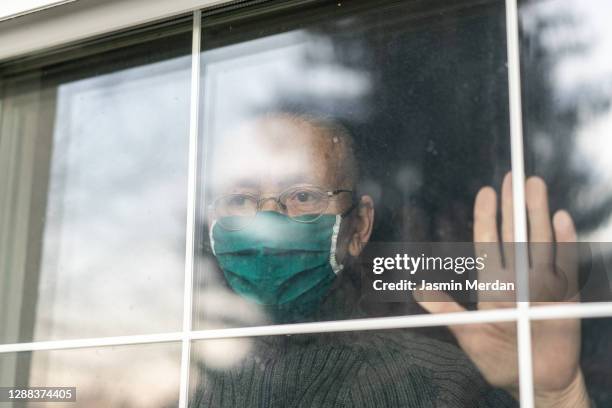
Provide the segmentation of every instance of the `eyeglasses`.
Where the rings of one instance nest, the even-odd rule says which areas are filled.
[[[216,219],[220,226],[229,230],[239,230],[244,228],[250,223],[266,201],[273,200],[280,211],[295,221],[303,223],[312,223],[319,219],[327,209],[331,200],[341,193],[353,193],[353,190],[338,189],[331,191],[326,191],[316,186],[304,185],[297,185],[286,189],[277,196],[264,196],[246,193],[238,193],[221,196],[214,201],[209,208],[213,211]],[[343,217],[354,209],[354,203],[350,209],[344,212]]]

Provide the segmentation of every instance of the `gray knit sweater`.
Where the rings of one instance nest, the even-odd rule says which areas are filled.
[[[229,367],[212,369],[204,361],[200,362],[196,389],[190,400],[190,407],[207,408],[316,408],[444,407],[453,408],[515,407],[519,405],[506,393],[490,387],[473,364],[459,348],[452,344],[426,337],[408,329],[397,330],[352,332],[252,338],[250,352],[239,362]],[[351,297],[346,290],[336,290],[334,296],[350,307]],[[342,308],[333,299],[327,302],[336,311]]]
[[[333,407],[378,408],[387,407],[513,407],[518,405],[509,395],[488,386],[470,361],[454,346],[426,338],[406,330],[394,330],[383,332],[340,333],[333,334],[277,337],[253,340],[253,352],[237,365],[220,370],[202,368],[197,389],[189,406],[214,408],[227,407],[279,408],[292,407],[316,408]]]

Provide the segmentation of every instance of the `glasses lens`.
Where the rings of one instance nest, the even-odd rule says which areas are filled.
[[[232,194],[219,198],[215,203],[215,211],[218,221],[224,228],[233,230],[240,229],[248,224],[256,214],[257,210],[257,199],[252,196],[244,194]]]
[[[286,191],[281,195],[280,200],[286,210],[288,216],[302,222],[309,222],[319,217],[327,208],[329,201],[327,195],[324,191],[313,188],[296,187]]]

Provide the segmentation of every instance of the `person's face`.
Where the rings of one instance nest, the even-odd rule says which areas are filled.
[[[216,151],[212,167],[213,199],[227,194],[238,193],[247,193],[267,197],[276,197],[288,188],[298,185],[307,185],[316,186],[326,191],[339,189],[354,190],[354,181],[342,174],[342,160],[346,160],[347,151],[341,140],[318,130],[307,123],[300,123],[283,117],[261,119],[243,125],[238,130],[224,138]],[[347,249],[356,257],[369,237],[373,216],[373,211],[370,198],[366,196],[360,199],[361,203],[347,222],[343,223],[339,244],[339,255],[344,255]],[[348,210],[353,203],[352,193],[340,193],[331,199],[324,213],[331,214],[341,214]],[[281,211],[274,200],[264,200],[259,211]],[[351,245],[353,239],[360,244]],[[368,208],[364,213],[363,204]],[[214,218],[214,214],[209,214],[209,218]]]

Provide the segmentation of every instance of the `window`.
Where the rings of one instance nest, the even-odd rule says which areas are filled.
[[[189,21],[130,35],[113,43],[93,44],[31,63],[26,72],[24,62],[7,67],[3,78],[1,158],[1,241],[2,274],[0,320],[2,344],[11,344],[174,332],[182,329],[188,156],[191,25]],[[169,387],[158,388],[149,396],[157,401],[177,395],[180,361],[179,344],[144,347],[135,345],[117,352],[110,349],[74,351],[44,351],[3,354],[0,375],[3,384],[25,386],[53,382],[78,384],[81,406],[117,406],[123,397],[131,404],[147,402],[135,393],[124,397],[111,385],[129,354],[141,362],[131,375],[141,377],[132,384],[142,391],[146,383],[166,381]],[[75,372],[86,372],[89,365],[96,367],[89,377],[75,378]],[[142,382],[147,364],[157,376]]]
[[[612,326],[611,215],[609,152],[611,99],[609,50],[612,38],[604,17],[610,6],[603,0],[576,4],[570,0],[349,1],[232,2],[0,64],[0,338],[0,386],[76,386],[77,406],[178,407],[289,406],[540,406],[542,390],[576,389],[574,404],[610,405],[610,352],[606,342]],[[506,280],[518,286],[507,290],[472,289],[372,291],[374,281],[428,280],[423,267],[411,275],[393,259],[400,253],[415,255],[413,261],[450,257],[452,265],[438,283]],[[476,268],[479,254],[487,274]],[[572,239],[570,221],[575,225],[578,239]]]

